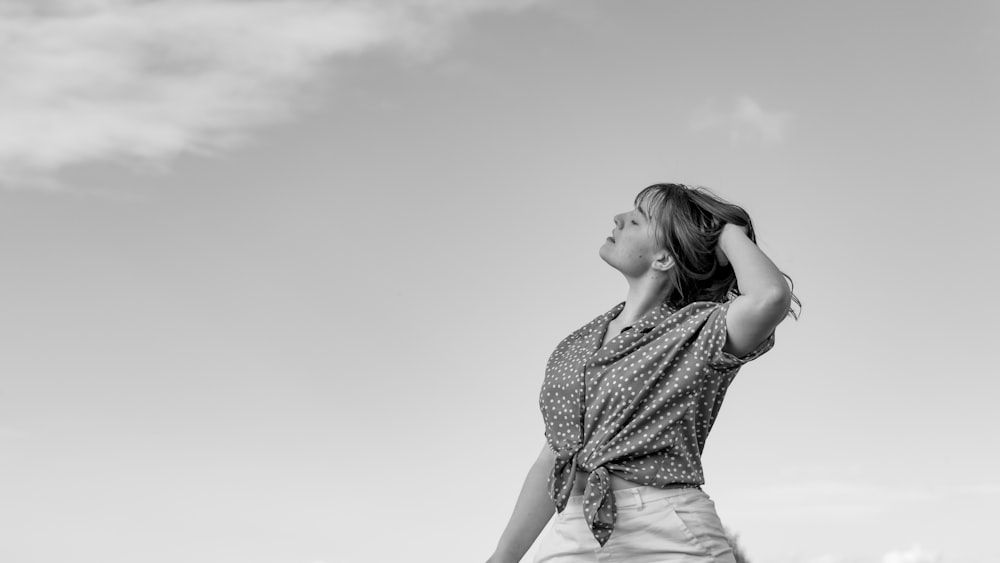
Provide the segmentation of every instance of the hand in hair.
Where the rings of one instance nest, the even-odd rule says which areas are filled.
[[[742,357],[754,350],[768,337],[791,310],[790,306],[794,297],[784,275],[753,241],[742,227],[726,223],[719,238],[720,251],[732,268],[737,280],[738,295],[730,301],[728,312],[726,316],[727,337],[723,350],[738,357]]]

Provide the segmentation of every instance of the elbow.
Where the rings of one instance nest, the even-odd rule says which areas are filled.
[[[783,282],[760,288],[751,294],[749,292],[743,296],[754,312],[755,317],[770,324],[777,325],[789,312],[792,300],[792,293],[789,287]]]
[[[761,310],[770,316],[779,321],[785,317],[790,310],[792,301],[792,294],[791,289],[783,282],[779,285],[775,286],[769,291],[760,297],[758,302]]]

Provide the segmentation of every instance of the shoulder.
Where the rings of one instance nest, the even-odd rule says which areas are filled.
[[[675,323],[680,322],[692,325],[703,325],[724,313],[724,309],[728,303],[724,303],[708,301],[695,301],[673,312],[666,321]]]
[[[705,301],[699,301],[690,303],[678,309],[671,307],[663,319],[658,323],[654,330],[655,339],[661,346],[665,343],[677,344],[710,338],[719,328],[718,320],[724,311],[724,303]]]

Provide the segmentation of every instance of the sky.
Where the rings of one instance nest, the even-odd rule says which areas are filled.
[[[537,398],[547,356],[563,337],[625,298],[626,284],[597,254],[616,213],[628,210],[637,191],[658,181],[704,185],[751,212],[760,247],[794,280],[803,314],[778,326],[774,349],[738,374],[704,452],[708,492],[753,563],[996,563],[1000,551],[992,538],[1000,494],[998,382],[990,359],[999,307],[992,295],[1000,140],[1000,4],[991,1],[775,2],[501,0],[0,0],[0,254],[3,258],[0,375],[0,560],[12,563],[305,563],[486,560],[507,522],[525,474],[544,441]]]

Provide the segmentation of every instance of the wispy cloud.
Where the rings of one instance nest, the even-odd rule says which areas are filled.
[[[885,554],[882,559],[882,563],[941,563],[941,556],[926,550],[919,545],[916,545],[906,550],[897,550],[891,551]]]
[[[439,52],[458,23],[479,12],[525,8],[534,0],[75,0],[0,0],[0,124],[0,184],[44,183],[51,172],[75,164],[106,160],[158,163],[182,153],[211,154],[238,146],[263,125],[290,118],[306,100],[302,92],[329,79],[331,61],[381,48],[425,54]]]
[[[733,144],[759,144],[770,145],[779,143],[785,139],[793,115],[789,112],[763,109],[759,103],[748,97],[741,97],[734,104],[720,107],[713,101],[709,101],[694,111],[691,120],[691,126],[697,132],[714,131],[724,133]]]

